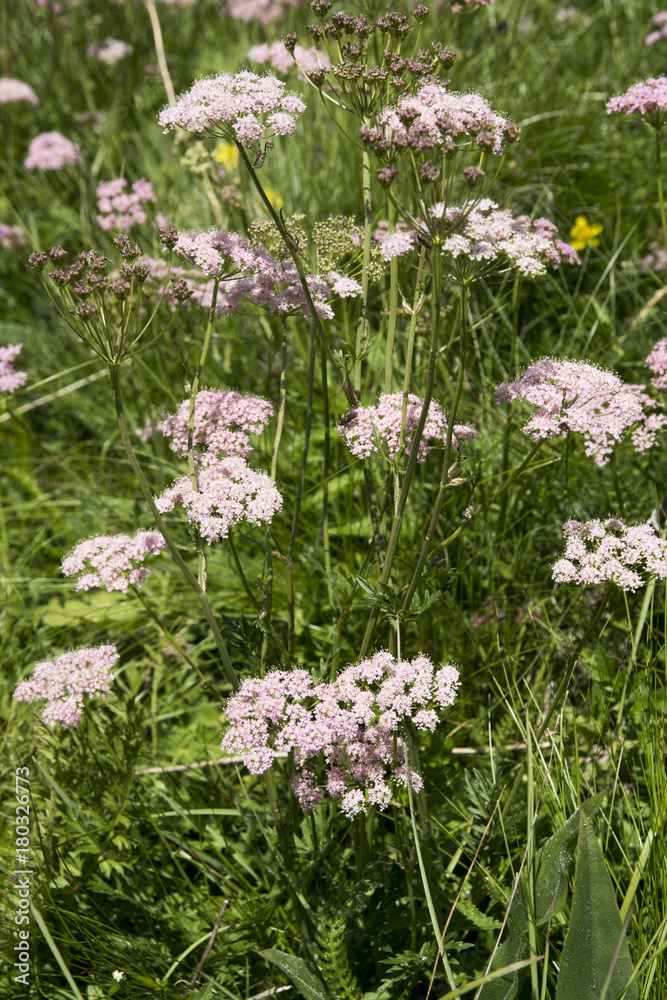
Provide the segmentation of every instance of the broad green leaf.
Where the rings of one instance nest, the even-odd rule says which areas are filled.
[[[618,1000],[634,971],[613,887],[602,852],[589,820],[581,813],[570,925],[561,957],[555,1000],[598,1000],[607,981],[606,1000]],[[626,1000],[638,1000],[637,983],[633,983],[625,994]]]
[[[573,860],[570,845],[579,833],[580,816],[592,817],[601,804],[604,793],[600,793],[587,801],[560,827],[536,854],[533,862],[534,878],[534,914],[531,918],[538,924],[544,923],[561,910],[567,898],[567,876]],[[506,928],[506,939],[497,951],[492,964],[492,971],[523,960],[528,956],[528,924],[530,909],[527,875],[521,874],[509,913]],[[509,1000],[516,995],[523,973],[519,969],[484,986],[481,995],[482,1000]]]
[[[268,949],[257,953],[262,957],[278,966],[292,981],[295,986],[307,1000],[330,1000],[329,993],[320,975],[314,971],[310,965],[302,958],[274,949]]]

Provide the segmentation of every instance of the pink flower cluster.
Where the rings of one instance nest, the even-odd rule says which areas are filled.
[[[14,691],[14,697],[20,701],[30,702],[45,699],[47,703],[42,714],[43,721],[50,726],[60,723],[66,727],[76,726],[80,720],[84,702],[84,695],[107,697],[115,676],[110,670],[120,657],[114,645],[82,648],[61,654],[53,661],[43,661],[36,664],[31,678],[19,684]]]
[[[306,74],[321,69],[329,70],[331,66],[330,60],[326,53],[321,53],[315,48],[305,48],[299,44],[294,47],[293,56],[282,41],[276,40],[270,44],[264,43],[253,47],[248,51],[246,56],[249,61],[261,64],[269,63],[273,70],[282,74],[287,74],[292,67],[298,65],[298,79],[306,79]]]
[[[25,384],[28,376],[26,372],[14,370],[14,359],[20,352],[22,348],[23,344],[9,344],[0,347],[0,392],[12,393]]]
[[[239,234],[222,230],[213,230],[208,232],[194,231],[181,233],[174,247],[175,251],[208,276],[222,278],[239,272],[252,273],[269,268],[275,269],[275,263],[271,257],[263,248],[252,246]]]
[[[26,170],[59,170],[66,166],[82,164],[82,158],[78,145],[58,132],[45,132],[35,137],[30,143],[27,156],[23,163]]]
[[[460,682],[458,669],[450,663],[436,670],[430,659],[420,654],[411,661],[397,661],[387,652],[377,652],[370,658],[343,670],[335,681],[316,684],[306,670],[275,671],[262,678],[246,679],[226,707],[227,728],[221,744],[224,751],[243,755],[245,765],[252,773],[261,774],[270,767],[278,752],[291,752],[298,770],[291,787],[305,812],[314,809],[326,794],[340,801],[342,811],[351,818],[374,804],[386,809],[394,797],[394,783],[407,786],[408,778],[401,728],[407,718],[420,730],[434,731],[439,721],[438,711],[452,705]],[[422,787],[421,776],[411,769],[411,785],[416,791]],[[323,786],[318,782],[317,769],[321,762],[325,772]]]
[[[258,524],[270,521],[274,514],[282,508],[282,497],[269,476],[251,469],[244,458],[235,456],[212,463],[198,472],[196,489],[189,476],[182,476],[156,500],[157,509],[163,513],[173,510],[176,505],[184,506],[190,523],[196,525],[201,536],[210,544],[227,536],[231,527],[243,521]]]
[[[651,19],[657,29],[648,34],[644,40],[645,45],[650,46],[667,37],[667,10],[653,15]]]
[[[564,557],[553,566],[553,579],[557,582],[570,582],[580,584],[616,583],[624,590],[636,590],[645,582],[642,573],[661,578],[667,577],[667,541],[660,538],[648,522],[628,526],[622,518],[613,517],[603,521],[596,519],[588,522],[568,521],[562,526],[567,539]]]
[[[237,141],[245,147],[257,149],[259,142],[277,135],[293,135],[296,129],[297,116],[307,107],[299,96],[285,91],[285,83],[270,75],[260,76],[249,71],[243,71],[234,76],[224,74],[198,81],[170,107],[165,108],[157,117],[165,132],[177,127],[193,132],[209,131]]]
[[[447,209],[441,202],[429,209],[432,219],[444,219],[446,223],[454,226],[454,232],[443,241],[442,253],[456,260],[461,254],[473,261],[499,263],[506,262],[524,275],[534,277],[545,273],[547,264],[556,267],[564,260],[574,264],[581,264],[581,260],[572,246],[558,238],[556,225],[544,218],[531,219],[525,215],[514,217],[509,209],[501,210],[491,199],[483,199],[467,214],[463,209],[451,207]]]
[[[127,55],[133,53],[133,46],[125,41],[110,37],[106,37],[102,42],[88,44],[86,51],[88,58],[95,58],[109,66],[113,66]]]
[[[195,449],[203,446],[204,452],[198,456],[198,464],[209,465],[223,457],[244,456],[253,450],[249,440],[249,434],[260,434],[272,416],[273,410],[272,404],[264,399],[230,390],[200,390],[195,397],[193,444]],[[171,438],[170,447],[173,452],[182,457],[188,457],[188,432],[190,412],[190,399],[185,399],[176,412],[161,422],[160,429],[165,437]]]
[[[4,224],[0,224],[0,244],[5,249],[10,250],[22,248],[25,242],[22,229],[18,226]]]
[[[247,23],[254,21],[261,25],[265,26],[282,17],[284,7],[297,5],[299,0],[227,0],[226,12],[230,18]]]
[[[287,315],[299,312],[309,319],[310,309],[295,265],[291,259],[284,261],[273,261],[272,266],[263,268],[251,276],[238,278],[226,283],[223,292],[218,296],[220,312],[230,315],[240,310],[244,303],[253,304],[275,315]],[[322,319],[332,319],[335,313],[327,301],[336,295],[343,297],[356,297],[362,294],[361,286],[353,279],[335,272],[329,272],[325,278],[316,274],[306,275],[306,282],[316,312]]]
[[[142,178],[133,183],[130,191],[126,191],[129,182],[124,178],[118,178],[113,180],[101,182],[96,189],[98,211],[97,220],[102,230],[129,230],[132,226],[146,223],[147,217],[144,206],[148,203],[157,201],[151,183]]]
[[[597,465],[602,466],[608,462],[614,446],[629,428],[634,428],[631,436],[634,449],[640,453],[655,444],[658,431],[667,424],[667,415],[646,412],[662,407],[638,386],[624,383],[617,375],[584,362],[563,361],[546,358],[528,367],[517,381],[502,383],[495,390],[497,403],[523,399],[538,409],[525,424],[523,431],[535,440],[552,437],[563,437],[572,432],[583,434],[586,455],[593,458]]]
[[[655,343],[645,362],[645,366],[649,368],[657,377],[651,380],[651,383],[656,390],[663,391],[667,391],[667,337]]]
[[[10,103],[24,101],[36,107],[40,103],[38,97],[30,86],[22,81],[7,77],[2,77],[0,80],[0,104]]]
[[[376,406],[356,408],[347,420],[340,423],[337,429],[344,438],[352,454],[361,459],[366,459],[373,453],[384,454],[393,460],[398,456],[402,419],[403,393],[382,394]],[[439,441],[443,443],[446,438],[448,419],[446,414],[437,402],[431,401],[418,452],[418,462],[424,462],[430,449],[429,442]],[[412,444],[411,436],[417,426],[423,403],[419,397],[408,393],[404,448],[405,454],[409,454]],[[477,431],[464,425],[456,424],[452,438],[452,448],[457,451],[461,439],[477,437]]]
[[[513,127],[507,118],[493,111],[484,98],[474,93],[462,94],[451,92],[442,83],[429,83],[420,89],[416,95],[402,97],[396,106],[385,109],[377,116],[377,123],[388,131],[387,137],[404,147],[419,142],[424,136],[439,146],[449,147],[449,141],[455,141],[465,136],[475,137],[477,142],[489,143],[495,154],[500,155],[505,134]]]
[[[149,555],[157,555],[164,547],[165,541],[161,533],[154,531],[140,531],[131,536],[123,534],[99,536],[79,542],[70,555],[62,560],[61,568],[65,576],[78,576],[76,590],[88,590],[94,587],[105,587],[107,591],[119,591],[126,593],[130,585],[141,586],[149,574],[149,569],[142,564]]]
[[[637,115],[643,118],[651,125],[657,129],[661,128],[667,120],[667,77],[663,76],[655,78],[650,78],[633,84],[626,93],[610,99],[605,106],[608,114],[616,112],[623,113],[628,116]]]

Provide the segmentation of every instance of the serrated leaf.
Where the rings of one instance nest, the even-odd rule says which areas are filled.
[[[605,1000],[618,1000],[634,971],[614,890],[603,854],[589,820],[581,813],[570,925],[561,957],[555,1000],[599,1000],[604,984],[609,980]],[[624,1000],[637,1000],[638,992],[635,981],[627,990]]]
[[[210,1000],[210,998],[213,994],[213,983],[207,983],[195,994],[191,998],[191,1000]]]
[[[497,919],[487,914],[483,913],[468,899],[461,896],[456,905],[457,910],[470,922],[479,929],[484,930],[500,929],[501,923]]]
[[[268,949],[257,953],[262,957],[276,965],[290,978],[294,985],[307,1000],[330,1000],[329,993],[320,975],[302,958],[274,949]]]

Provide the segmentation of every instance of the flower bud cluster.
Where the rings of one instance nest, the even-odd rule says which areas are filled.
[[[279,752],[292,752],[297,771],[291,787],[305,812],[314,809],[326,794],[340,802],[343,813],[351,818],[375,804],[384,810],[395,798],[396,786],[422,788],[422,776],[406,764],[402,730],[407,719],[420,730],[434,731],[442,710],[453,704],[459,683],[459,670],[451,663],[436,669],[430,659],[422,654],[409,661],[397,661],[388,652],[377,652],[370,658],[344,669],[334,682],[316,684],[306,670],[275,671],[262,678],[246,679],[226,707],[227,728],[221,744],[225,752],[242,754],[247,769],[259,775],[268,769]]]

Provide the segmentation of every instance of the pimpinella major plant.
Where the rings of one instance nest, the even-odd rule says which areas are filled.
[[[647,104],[620,120],[578,93],[635,94],[650,10],[519,8],[461,2],[439,9],[342,11],[321,0],[305,10],[281,4],[228,4],[222,55],[217,12],[200,4],[127,4],[113,25],[47,6],[16,21],[34,33],[34,63],[22,53],[4,94],[3,268],[12,278],[4,335],[3,464],[4,647],[12,676],[5,695],[7,764],[29,768],[34,958],[26,996],[254,996],[288,985],[306,997],[546,996],[649,997],[665,987],[662,733],[664,726],[662,386],[644,368],[660,376],[659,278],[633,264],[662,221],[660,123]],[[646,129],[656,133],[655,205],[629,199],[618,216],[614,194],[636,189]],[[86,43],[128,60],[111,101],[105,63],[92,53],[83,92],[67,57]],[[247,70],[246,52],[285,36],[275,76]],[[534,51],[546,47],[558,66],[550,88],[518,86],[549,71]],[[580,215],[597,231],[580,256],[567,239]],[[604,40],[606,82],[595,76],[591,37]],[[577,162],[597,144],[593,180]],[[15,871],[15,843],[7,838],[7,875]],[[659,77],[640,84],[659,104]],[[32,128],[25,138],[17,127],[17,106]]]

